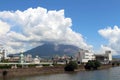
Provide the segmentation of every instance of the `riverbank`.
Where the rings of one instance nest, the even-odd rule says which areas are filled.
[[[120,76],[120,67],[119,66],[117,67],[118,66],[108,69],[99,70],[91,71],[84,71],[74,72],[70,72],[66,73],[65,71],[65,73],[51,74],[41,75],[27,76],[13,78],[5,79],[8,80],[119,80],[120,78],[119,74]],[[1,77],[0,79],[1,80]]]
[[[53,74],[58,73],[64,73],[65,71],[64,70],[64,66],[54,66],[56,67],[50,66],[52,67],[47,67],[33,68],[25,68],[11,69],[0,69],[0,78],[4,77],[3,76],[3,71],[7,71],[6,75],[4,75],[8,78],[18,77],[25,76],[39,75],[50,74],[51,74],[55,73]],[[112,65],[103,65],[98,69],[107,69],[112,67]],[[85,69],[84,70],[84,65],[80,65],[78,69],[74,71],[84,71]]]

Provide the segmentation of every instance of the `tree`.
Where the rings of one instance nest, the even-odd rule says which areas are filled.
[[[94,67],[93,68],[97,70],[99,66],[100,68],[101,64],[99,61],[95,60],[94,61]]]
[[[85,66],[84,66],[86,70],[97,70],[99,66],[100,68],[101,64],[99,61],[95,60],[91,60],[87,62]]]
[[[64,69],[66,71],[73,71],[78,68],[78,66],[76,62],[75,61],[71,61],[67,64],[66,65]]]

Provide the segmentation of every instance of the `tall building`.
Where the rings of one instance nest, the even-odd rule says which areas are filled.
[[[7,50],[3,48],[0,48],[0,61],[3,60],[7,59],[8,58],[7,55]]]
[[[109,61],[112,61],[112,55],[111,51],[105,51],[105,55],[107,56]]]

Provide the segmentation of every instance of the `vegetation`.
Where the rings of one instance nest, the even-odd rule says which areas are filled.
[[[8,63],[8,59],[2,59],[1,62],[6,63]]]
[[[112,62],[112,64],[113,68],[115,66],[119,66],[120,64],[120,62],[119,61],[116,61]]]
[[[28,67],[31,67],[29,68],[37,66],[37,64],[29,64]]]
[[[78,64],[74,61],[71,61],[67,64],[66,65],[64,69],[66,71],[73,71],[78,68]]]
[[[12,65],[0,65],[0,69],[10,69]]]
[[[59,66],[65,66],[62,64],[51,64],[56,67]]]
[[[50,66],[50,64],[44,64],[41,66]]]
[[[101,64],[99,61],[95,60],[91,60],[87,62],[85,66],[84,66],[86,70],[97,70],[99,66],[100,68]]]

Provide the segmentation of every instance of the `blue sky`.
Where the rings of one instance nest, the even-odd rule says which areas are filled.
[[[107,39],[104,38],[103,33],[102,36],[98,33],[99,30],[104,29],[108,27],[109,27],[113,28],[115,25],[120,26],[120,1],[118,0],[1,0],[0,3],[0,11],[14,11],[18,10],[23,11],[29,8],[33,8],[42,7],[47,9],[48,10],[59,10],[64,9],[65,18],[66,17],[71,18],[72,20],[72,30],[78,33],[82,34],[85,39],[85,41],[89,44],[94,46],[94,49],[99,49],[101,44],[106,45],[110,44],[109,43],[109,38]]]

